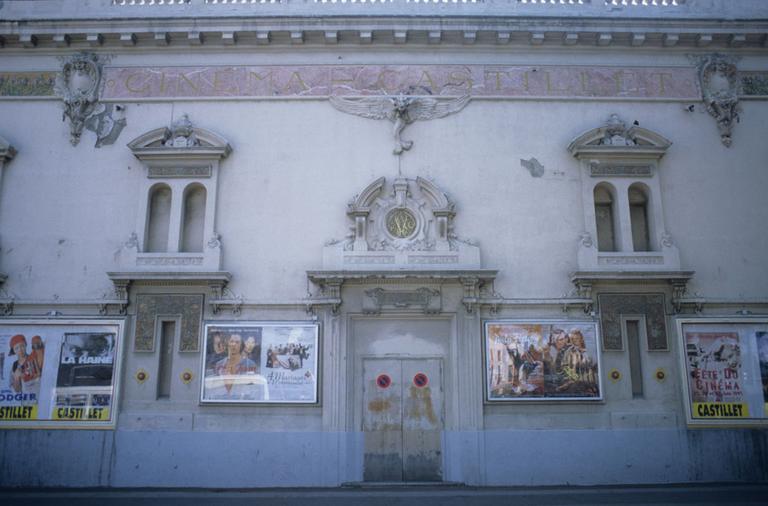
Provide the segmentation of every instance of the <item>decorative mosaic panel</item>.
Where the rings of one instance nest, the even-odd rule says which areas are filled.
[[[146,294],[137,296],[137,315],[134,350],[138,352],[152,352],[155,348],[155,339],[156,319],[158,315],[164,316],[177,315],[181,316],[181,336],[179,346],[179,352],[194,352],[199,351],[199,339],[203,308],[203,295],[168,295],[160,294],[154,295]]]
[[[744,96],[764,96],[768,95],[768,73],[764,72],[743,72],[739,74],[741,78],[741,94]]]
[[[0,72],[0,96],[50,96],[54,95],[54,84],[56,72]]]
[[[668,350],[664,294],[600,294],[598,300],[601,315],[603,346],[606,351],[623,351],[621,328],[621,315],[645,315],[646,325],[646,333],[649,351],[661,351]]]

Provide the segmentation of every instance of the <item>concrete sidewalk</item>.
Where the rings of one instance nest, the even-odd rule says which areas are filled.
[[[338,488],[264,489],[221,490],[197,489],[0,489],[0,504],[34,506],[75,504],[79,506],[123,505],[217,506],[263,505],[276,506],[486,506],[492,505],[549,506],[593,505],[599,506],[640,505],[666,506],[679,505],[725,505],[768,506],[768,484],[754,484],[723,484],[640,486],[523,488],[450,486],[446,485],[404,486],[400,484],[385,486],[354,486]]]

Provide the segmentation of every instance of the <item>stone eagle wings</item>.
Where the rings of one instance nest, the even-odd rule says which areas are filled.
[[[335,108],[346,113],[377,120],[387,119],[393,122],[393,132],[395,143],[394,154],[399,155],[412,147],[413,141],[403,140],[400,135],[406,126],[416,121],[430,120],[444,117],[457,112],[464,108],[470,99],[469,95],[453,97],[418,96],[401,94],[392,96],[380,96],[353,98],[330,96],[330,102]]]

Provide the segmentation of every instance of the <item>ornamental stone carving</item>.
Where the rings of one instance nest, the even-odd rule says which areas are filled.
[[[382,176],[367,187],[348,204],[347,214],[350,220],[350,234],[343,240],[327,242],[324,250],[323,267],[363,270],[367,268],[388,269],[428,269],[433,265],[437,268],[480,268],[479,247],[461,239],[454,233],[453,226],[456,205],[432,182],[420,177],[413,179],[398,177],[390,183]]]
[[[412,95],[413,88],[395,95],[352,98],[332,95],[329,102],[338,110],[346,113],[377,120],[387,119],[393,122],[393,133],[395,144],[393,154],[400,155],[405,151],[410,150],[413,145],[413,141],[402,139],[401,135],[405,127],[416,121],[423,121],[441,118],[457,112],[464,108],[470,100],[469,95],[457,97],[445,97],[425,95]]]
[[[736,63],[739,58],[720,54],[714,54],[706,56],[690,57],[698,67],[698,75],[702,92],[702,98],[709,114],[716,120],[722,144],[729,148],[732,143],[732,131],[734,124],[739,118],[739,80]]]
[[[64,109],[63,118],[69,121],[70,129],[70,143],[74,146],[79,143],[84,128],[94,132],[97,136],[96,147],[114,143],[126,124],[122,106],[98,103],[102,77],[103,64],[109,61],[109,57],[100,56],[93,53],[83,52],[72,56],[60,58],[63,64],[62,69],[57,75],[54,85],[54,93],[63,100]]]

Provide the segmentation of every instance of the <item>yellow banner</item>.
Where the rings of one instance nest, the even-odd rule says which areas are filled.
[[[32,406],[0,406],[0,420],[37,420],[38,409],[37,404]]]
[[[693,402],[693,418],[749,418],[749,412],[747,403],[705,403]]]
[[[53,409],[53,420],[75,420],[98,421],[106,421],[110,419],[110,407],[57,407]]]

